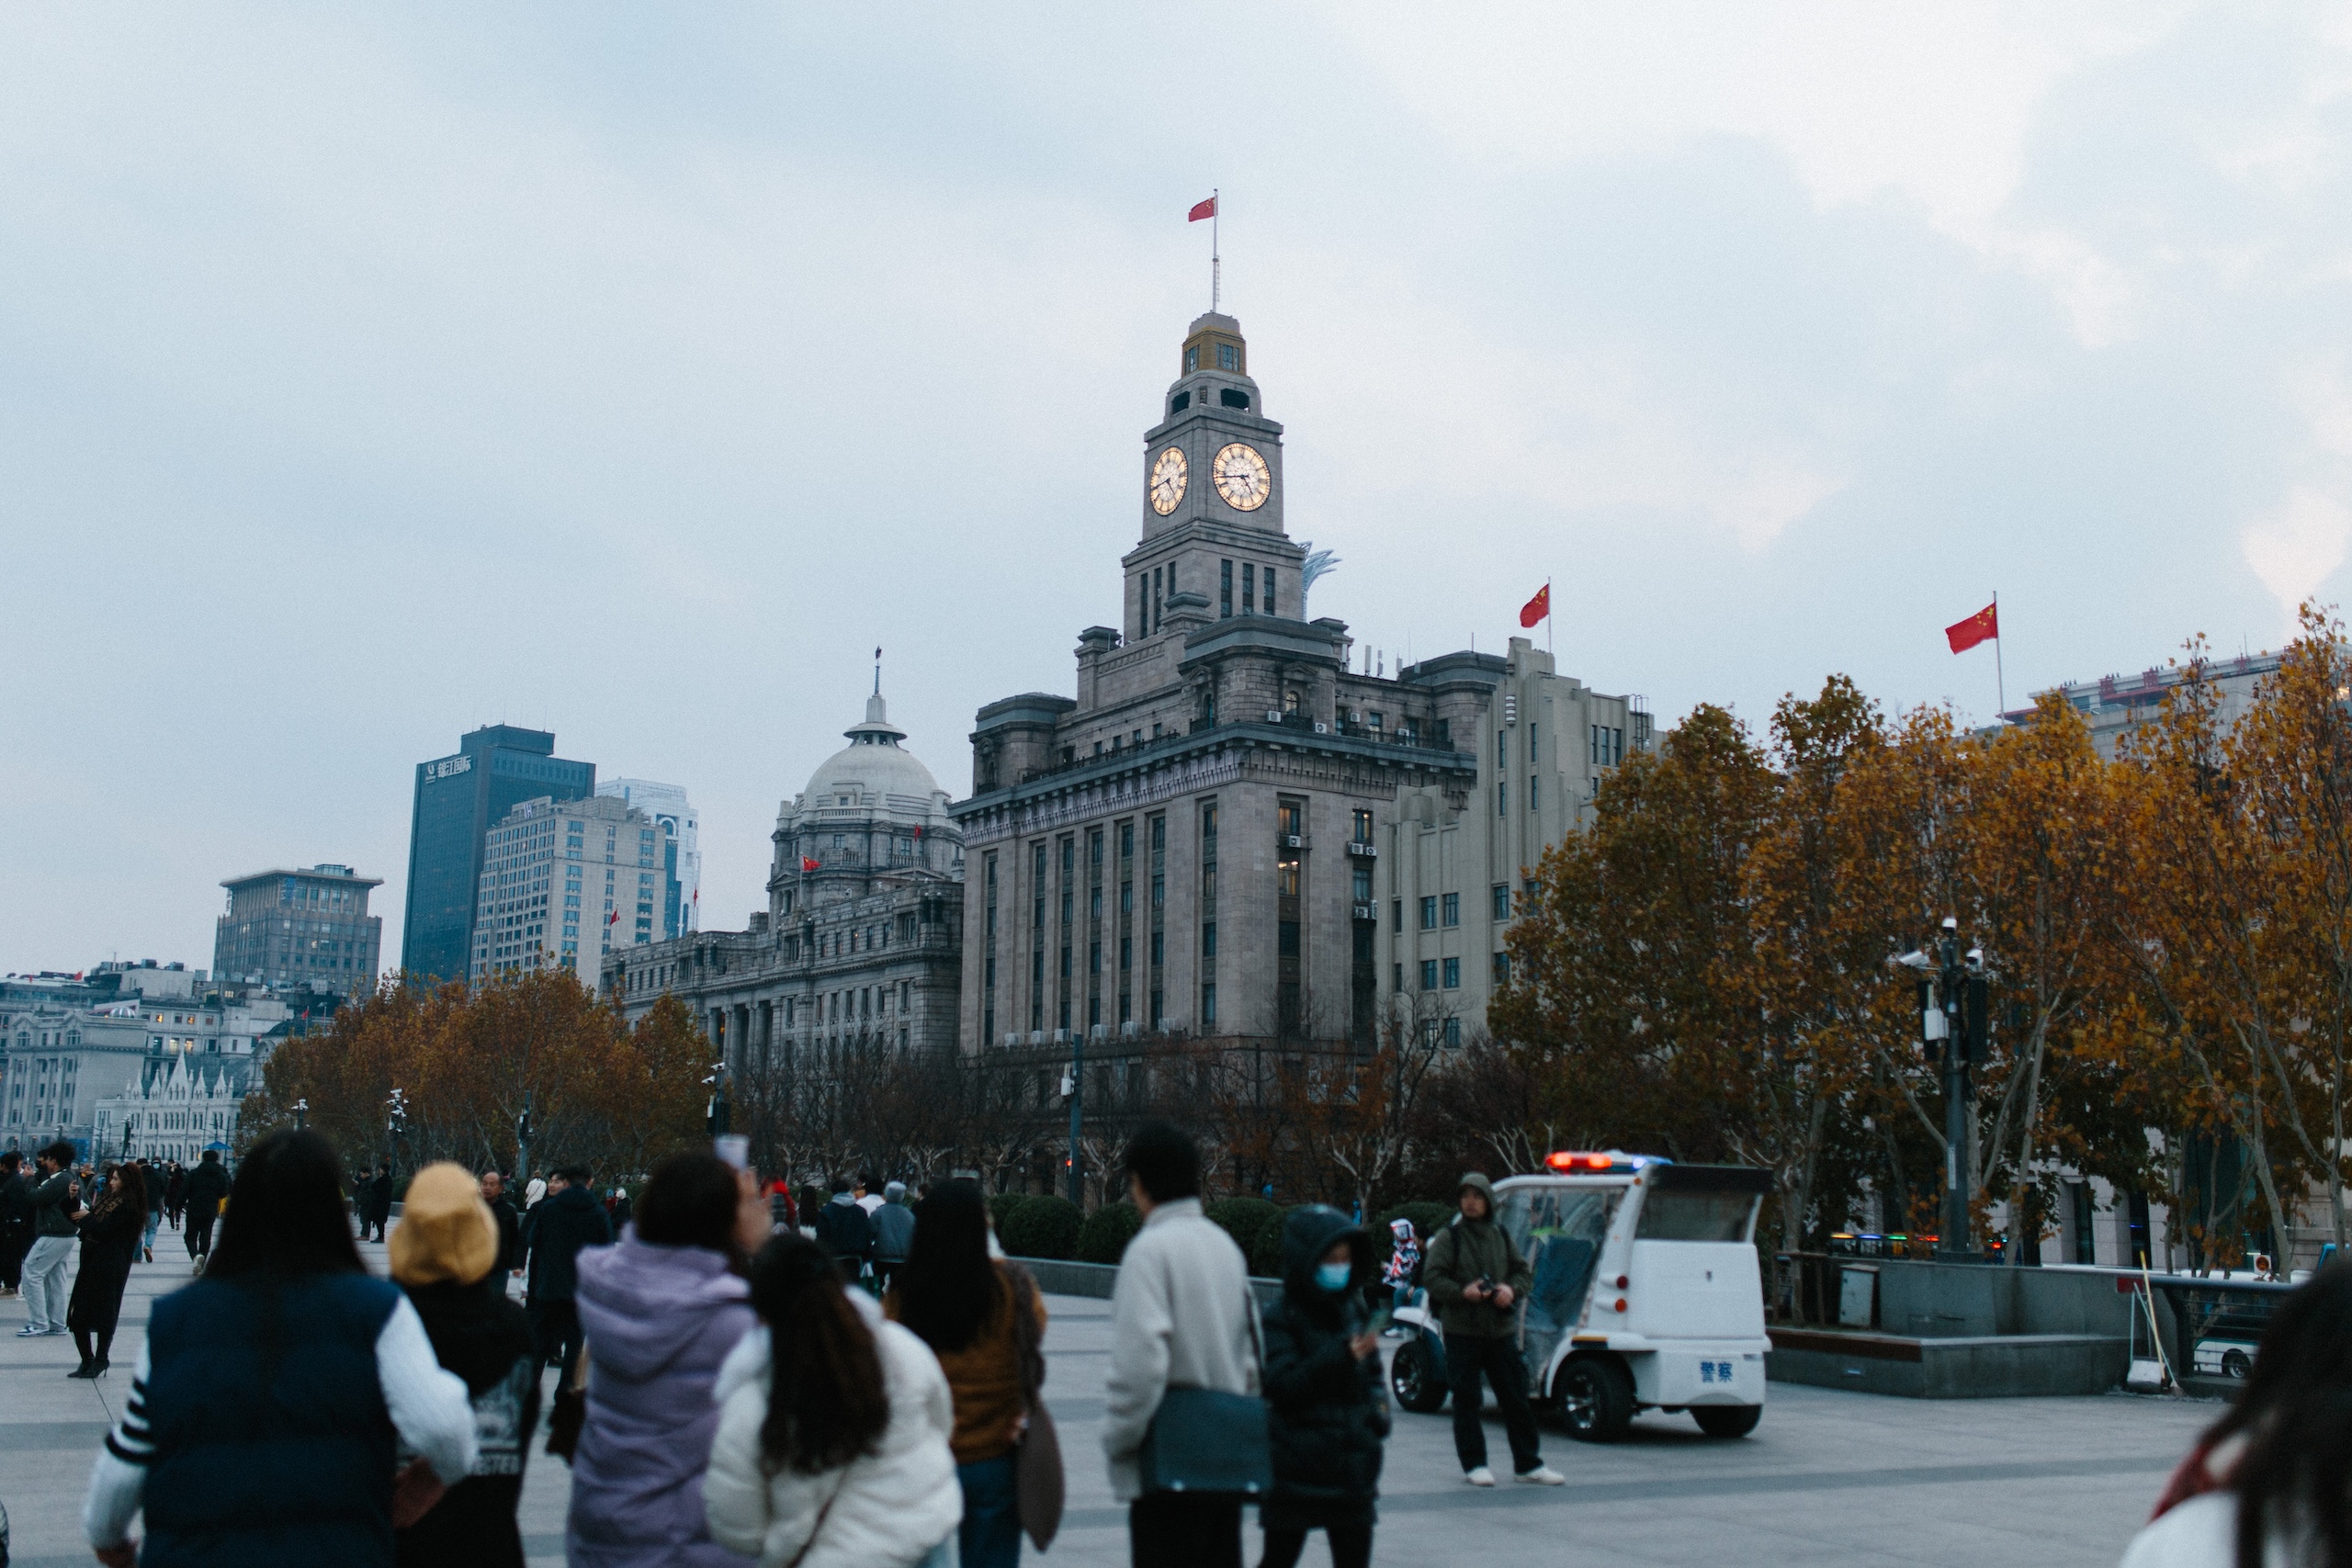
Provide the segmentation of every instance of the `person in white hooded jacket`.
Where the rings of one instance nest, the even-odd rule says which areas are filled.
[[[714,1393],[722,1411],[704,1484],[705,1510],[713,1539],[730,1550],[758,1556],[764,1568],[940,1568],[952,1563],[963,1500],[950,1443],[954,1422],[952,1393],[931,1350],[910,1332],[883,1320],[868,1298],[846,1291],[822,1247],[788,1234],[771,1240],[752,1265],[752,1299],[761,1320],[722,1366]]]

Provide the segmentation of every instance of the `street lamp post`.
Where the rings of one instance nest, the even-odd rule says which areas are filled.
[[[526,1185],[530,1175],[529,1148],[532,1132],[530,1091],[526,1089],[522,1110],[518,1117],[516,1131],[518,1155],[516,1175],[516,1180]]]
[[[1066,1091],[1069,1106],[1068,1198],[1072,1204],[1083,1209],[1083,1172],[1080,1156],[1083,1120],[1083,1034],[1072,1030],[1072,1063],[1066,1079]]]
[[[388,1102],[389,1110],[388,1129],[391,1148],[390,1161],[395,1184],[399,1178],[400,1144],[404,1139],[407,1130],[408,1111],[406,1100],[402,1090],[396,1087],[391,1090]]]
[[[730,1113],[727,1065],[724,1058],[711,1065],[711,1075],[704,1080],[712,1089],[707,1110],[707,1127],[713,1139],[728,1134]]]
[[[1968,1149],[1972,1126],[1971,1068],[1987,1054],[1989,1032],[1989,983],[1982,947],[1962,947],[1956,917],[1945,917],[1936,943],[1891,959],[1889,964],[1917,971],[1923,1053],[1928,1062],[1941,1066],[1945,1107],[1946,1184],[1936,1256],[1946,1261],[1982,1261],[1973,1241],[1968,1184]]]

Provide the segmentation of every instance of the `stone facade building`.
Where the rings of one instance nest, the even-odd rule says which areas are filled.
[[[119,1153],[124,1097],[137,1098],[167,1063],[192,1063],[200,1076],[228,1073],[231,1089],[240,1095],[255,1064],[266,1058],[268,1042],[303,1017],[326,1018],[341,997],[334,991],[269,992],[261,987],[207,985],[203,971],[150,963],[102,964],[84,975],[0,979],[0,1148],[29,1150],[64,1137],[88,1155]]]
[[[544,795],[514,805],[486,834],[473,930],[474,948],[469,978],[478,984],[493,976],[559,968],[595,977],[610,953],[633,941],[642,942],[662,897],[664,837],[650,817],[616,797],[601,795],[564,798]]]
[[[904,748],[877,688],[862,722],[843,732],[850,744],[816,769],[803,792],[779,806],[766,910],[754,913],[742,932],[710,932],[617,951],[605,963],[603,989],[633,1022],[666,993],[679,996],[695,1011],[715,1048],[736,1072],[779,1071],[813,1080],[841,1070],[843,1063],[955,1050],[964,866],[961,835],[931,770]]]
[[[1553,671],[1550,658],[1515,638],[1508,657],[1456,653],[1386,672],[1358,657],[1344,622],[1298,619],[1303,548],[1283,533],[1282,426],[1266,417],[1237,321],[1213,313],[1193,321],[1158,423],[1145,434],[1141,540],[1124,558],[1124,625],[1079,634],[1075,697],[1025,693],[982,707],[973,734],[975,793],[954,810],[967,838],[970,908],[965,923],[961,1034],[967,1049],[1067,1055],[1074,1039],[1134,1053],[1150,1033],[1372,1045],[1385,1028],[1431,1029],[1453,1040],[1479,1026],[1521,869],[1584,818],[1597,778],[1649,739],[1639,699],[1600,694]]]
[[[366,996],[374,990],[380,954],[382,918],[368,913],[369,894],[381,879],[358,877],[348,865],[319,864],[305,870],[269,870],[224,882],[228,907],[217,922],[213,974],[223,980],[277,987],[301,985],[350,996]]]

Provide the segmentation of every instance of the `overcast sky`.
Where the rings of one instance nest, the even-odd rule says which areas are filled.
[[[2215,6],[1433,7],[1429,6],[765,6],[14,7],[0,17],[0,969],[79,968],[114,954],[209,965],[223,876],[334,860],[379,877],[387,963],[398,958],[413,768],[489,720],[554,729],[560,754],[687,786],[701,813],[707,928],[761,906],[774,814],[857,717],[879,642],[893,714],[949,791],[967,792],[974,708],[1018,690],[1069,691],[1076,632],[1121,619],[1117,558],[1138,535],[1143,450],[1187,322],[1208,304],[1208,235],[1184,210],[1220,186],[1227,288],[1271,416],[1285,423],[1290,530],[1344,558],[1312,602],[1391,656],[1501,646],[1522,600],[1551,577],[1562,670],[1674,716],[1708,699],[1760,721],[1779,694],[1845,671],[1891,707],[1946,699],[1980,720],[1996,709],[1993,649],[1951,657],[1939,630],[2001,593],[2009,703],[2039,686],[2159,663],[2198,631],[2226,650],[2275,646],[2301,595],[2342,600],[2352,518],[2351,30],[2341,9]]]

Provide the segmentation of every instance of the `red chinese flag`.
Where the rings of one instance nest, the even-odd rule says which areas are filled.
[[[1197,221],[1216,217],[1217,198],[1214,196],[1196,204],[1190,209],[1188,215],[1188,221]]]
[[[820,867],[820,862],[817,859],[803,857],[800,863],[804,874],[817,872]]]
[[[1522,608],[1520,614],[1520,624],[1525,628],[1532,628],[1551,614],[1549,599],[1550,586],[1548,581]]]
[[[618,911],[616,910],[608,914],[607,922],[608,927],[616,923],[619,918]]]
[[[1946,634],[1951,651],[1956,654],[1963,652],[1985,641],[1996,639],[1998,636],[1996,604],[1987,606],[1980,612],[1947,627]]]

